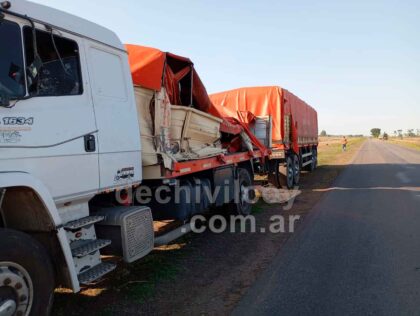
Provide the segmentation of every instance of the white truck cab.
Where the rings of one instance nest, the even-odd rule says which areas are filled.
[[[109,244],[109,240],[97,240],[93,223],[103,220],[104,216],[90,216],[88,201],[100,193],[139,184],[142,180],[140,130],[127,54],[121,42],[112,31],[72,15],[47,7],[22,0],[1,1],[0,10],[0,109],[0,315],[41,315],[47,313],[51,305],[52,289],[59,284],[72,288],[75,292],[79,291],[81,283],[88,283],[114,268],[113,264],[101,263],[99,249]]]

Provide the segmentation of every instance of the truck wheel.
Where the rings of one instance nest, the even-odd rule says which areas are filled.
[[[286,158],[286,163],[278,165],[278,174],[280,186],[284,188],[291,189],[293,188],[294,180],[294,171],[293,162],[290,156]]]
[[[298,185],[300,180],[300,176],[301,168],[300,161],[298,155],[293,155],[293,170],[294,174],[293,181],[294,185]]]
[[[240,190],[235,196],[235,200],[231,204],[231,208],[234,213],[245,216],[250,214],[252,209],[252,205],[249,201],[253,200],[255,196],[255,192],[252,186],[252,181],[251,177],[249,173],[246,169],[242,168],[238,168],[238,186],[234,186]]]
[[[0,229],[0,315],[49,315],[53,300],[53,292],[55,283],[53,269],[49,255],[41,244],[28,235],[18,231],[6,229]]]

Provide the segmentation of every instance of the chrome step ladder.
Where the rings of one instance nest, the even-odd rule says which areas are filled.
[[[111,244],[111,240],[97,239],[94,224],[104,220],[105,216],[89,216],[64,224],[64,227],[73,257],[75,268],[78,274],[79,283],[85,285],[90,284],[98,280],[108,273],[112,271],[116,268],[116,264],[107,262],[102,262],[101,258],[100,249],[101,249]]]

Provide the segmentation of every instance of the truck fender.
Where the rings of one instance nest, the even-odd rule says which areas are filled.
[[[51,195],[47,187],[39,180],[28,173],[22,172],[0,172],[0,188],[21,187],[26,187],[34,191],[38,196],[44,205],[50,218],[56,229],[56,235],[62,250],[66,263],[68,269],[64,269],[63,271],[68,271],[68,279],[71,280],[71,286],[74,292],[77,292],[81,289],[77,278],[77,274],[74,268],[74,262],[64,228],[62,226],[62,221],[59,215],[57,208]]]
[[[61,226],[62,222],[55,204],[49,191],[43,183],[28,173],[22,172],[0,172],[0,188],[15,187],[26,187],[32,189],[38,196],[43,203],[49,215],[52,222],[57,227]]]

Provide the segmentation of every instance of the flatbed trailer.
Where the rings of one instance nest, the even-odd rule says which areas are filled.
[[[165,178],[169,179],[192,174],[220,167],[231,165],[236,165],[255,159],[259,159],[263,157],[263,154],[257,150],[251,154],[246,152],[237,153],[226,155],[221,155],[214,157],[204,159],[181,162],[174,163],[172,171],[168,171]]]

